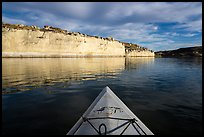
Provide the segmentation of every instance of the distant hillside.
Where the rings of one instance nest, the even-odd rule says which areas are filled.
[[[181,48],[176,50],[162,51],[155,52],[155,55],[158,57],[202,57],[202,46],[197,46],[199,47],[195,47]]]

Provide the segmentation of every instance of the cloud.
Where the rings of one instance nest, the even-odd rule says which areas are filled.
[[[201,32],[202,32],[202,18],[198,19],[200,20],[190,21],[187,22],[189,23],[181,23],[177,25],[176,24],[173,28],[179,29],[183,29],[188,31]]]
[[[108,19],[117,19],[115,20],[124,19],[128,19],[132,18],[132,20],[144,22],[148,23],[149,22],[178,22],[182,23],[188,21],[189,17],[199,14],[202,14],[202,7],[201,3],[181,2],[180,3],[176,2],[172,2],[168,3],[164,2],[147,2],[149,3],[143,2],[130,2],[126,3],[118,3],[114,5],[111,11],[106,15]]]
[[[198,34],[192,33],[186,33],[188,34],[183,34],[184,37],[192,37]]]
[[[147,47],[153,50],[154,51],[160,51],[169,50],[173,50],[181,48],[191,47],[198,46],[202,46],[202,43],[195,41],[194,41],[190,43],[186,42],[178,43],[179,42],[175,43],[174,41],[164,41],[162,42],[158,42],[148,43],[144,43],[143,46],[146,47]]]
[[[19,19],[13,19],[8,17],[2,16],[2,21],[6,23],[19,24],[26,24],[26,21]]]
[[[26,12],[47,13],[52,14],[60,18],[82,19],[84,21],[90,23],[94,21],[100,24],[108,24],[106,23],[118,24],[120,25],[129,22],[140,22],[145,23],[166,22],[174,22],[190,24],[189,23],[188,22],[193,16],[202,14],[202,7],[201,3],[179,2],[181,3],[173,2],[168,3],[164,2],[126,2],[128,3],[122,2],[81,2],[52,2],[48,3],[44,2],[36,3],[38,2],[25,2],[21,3],[3,3],[3,10],[9,10],[19,12]],[[193,25],[201,25],[200,23],[201,19],[201,15],[199,19],[189,22]]]
[[[165,32],[164,35],[166,37],[177,37],[182,35],[176,32]]]
[[[127,23],[125,24],[110,28],[110,29],[108,34],[118,39],[123,40],[131,40],[131,39],[138,42],[147,42],[160,41],[164,40],[163,37],[158,34],[150,34],[156,32],[158,28],[159,27],[152,24],[136,23]]]

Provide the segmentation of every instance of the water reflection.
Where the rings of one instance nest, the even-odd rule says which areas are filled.
[[[55,58],[45,59],[41,58],[25,59],[2,59],[2,74],[3,86],[2,104],[3,134],[66,134],[71,127],[72,127],[93,101],[102,89],[107,85],[116,93],[119,97],[156,135],[169,134],[177,135],[178,134],[201,134],[202,122],[202,64],[202,58],[130,58]]]
[[[149,65],[153,63],[154,63],[154,57],[127,57],[129,58],[125,58],[125,69],[128,69],[126,70],[131,69],[136,69],[142,67],[142,65]]]
[[[153,61],[153,58],[26,58],[22,59],[12,58],[14,59],[8,58],[2,58],[2,77],[3,93],[19,92],[28,90],[32,88],[37,87],[44,85],[54,85],[52,84],[74,81],[92,80],[103,78],[115,78],[117,74],[120,74],[124,69],[128,69],[138,67],[142,64],[147,64]]]

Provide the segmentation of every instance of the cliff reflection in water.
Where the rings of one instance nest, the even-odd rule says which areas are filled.
[[[71,82],[76,81],[74,82],[79,82],[83,80],[94,80],[102,78],[115,78],[119,74],[125,69],[137,68],[143,64],[147,64],[153,62],[154,58],[141,58],[25,58],[21,59],[17,58],[2,58],[2,78],[3,94],[8,93],[15,92],[19,92],[29,90],[33,88],[45,85],[53,85],[56,83]]]
[[[125,69],[129,70],[130,69],[135,69],[139,68],[144,65],[149,65],[150,63],[154,63],[154,57],[127,57],[129,58],[125,58]]]

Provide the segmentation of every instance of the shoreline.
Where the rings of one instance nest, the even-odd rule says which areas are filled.
[[[63,53],[46,53],[30,52],[2,52],[2,58],[93,58],[91,57],[97,58],[101,58],[118,57],[130,57],[132,56],[122,55],[110,55],[98,54],[92,55],[86,54],[88,55],[82,54],[81,55],[79,54]],[[134,56],[137,57],[155,57],[153,56]]]

